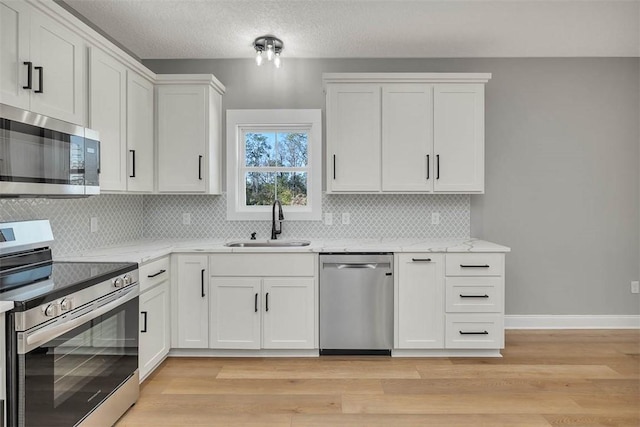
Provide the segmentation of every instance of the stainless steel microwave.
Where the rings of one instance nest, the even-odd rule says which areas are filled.
[[[31,197],[35,196],[74,197],[99,194],[100,148],[98,133],[90,129],[3,104],[0,104],[0,197]]]

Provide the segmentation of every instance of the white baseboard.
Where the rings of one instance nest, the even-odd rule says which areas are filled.
[[[640,329],[640,315],[505,315],[505,329]]]

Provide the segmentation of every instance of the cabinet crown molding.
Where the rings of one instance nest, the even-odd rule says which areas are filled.
[[[155,84],[158,85],[209,85],[221,95],[225,93],[226,89],[224,85],[212,74],[157,74]]]
[[[487,83],[492,77],[492,73],[323,73],[323,86],[329,83]]]

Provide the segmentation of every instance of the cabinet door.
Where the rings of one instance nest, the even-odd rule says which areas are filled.
[[[419,348],[423,349],[436,348],[444,348],[444,255],[427,253],[407,253],[398,255],[399,259],[398,284],[398,348]]]
[[[433,151],[433,89],[432,85],[420,84],[397,84],[393,85],[384,85],[382,89],[382,187],[383,191],[417,191],[424,192],[432,190],[433,175],[432,171]]]
[[[263,324],[262,347],[266,349],[313,349],[315,325],[314,278],[264,278],[263,283]]]
[[[92,48],[90,55],[89,99],[90,105],[89,127],[99,132],[101,156],[100,185],[102,191],[125,191],[127,183],[126,176],[126,99],[127,69],[123,64],[96,48]]]
[[[380,118],[381,104],[380,85],[370,84],[335,84],[327,86],[327,189],[336,192],[375,192],[380,191]]]
[[[208,300],[208,255],[179,255],[177,260],[178,272],[178,281],[177,285],[178,295],[178,348],[208,348],[209,307]]]
[[[234,278],[222,277],[211,279],[211,305],[210,344],[211,348],[226,349],[260,349],[261,300],[261,280],[257,278]]]
[[[139,361],[140,377],[142,381],[164,358],[168,354],[170,347],[169,296],[168,281],[155,287],[144,293],[140,296],[140,319],[139,348]]]
[[[23,63],[29,60],[29,45],[30,41],[29,22],[30,7],[22,1],[1,1],[0,6],[0,103],[11,105],[18,108],[29,109],[30,95],[31,89],[22,88],[28,84],[28,66]]]
[[[484,84],[443,84],[434,86],[434,148],[436,175],[434,186],[435,192],[484,192]]]
[[[168,85],[158,87],[157,113],[158,129],[158,192],[204,192],[206,188],[207,165],[205,152],[207,137],[206,126],[208,101],[206,88],[202,86],[188,85],[172,86]]]
[[[127,148],[127,190],[137,192],[153,192],[154,157],[153,148],[153,111],[154,89],[152,83],[131,70],[127,70],[127,130],[126,134]]]
[[[81,37],[52,19],[37,11],[33,10],[31,16],[31,27],[30,54],[34,67],[42,67],[41,71],[34,69],[33,82],[34,88],[42,92],[31,91],[31,110],[49,116],[80,125],[84,125],[86,120],[85,105],[86,92],[85,73],[86,48]],[[38,83],[42,77],[42,86]]]

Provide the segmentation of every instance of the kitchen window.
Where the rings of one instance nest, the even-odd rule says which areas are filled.
[[[227,220],[270,220],[272,203],[277,199],[282,203],[286,220],[321,220],[321,115],[320,110],[227,110]]]

